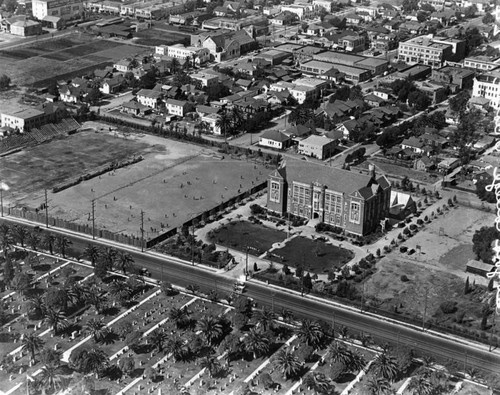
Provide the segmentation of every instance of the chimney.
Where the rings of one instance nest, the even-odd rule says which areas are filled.
[[[376,175],[375,170],[375,166],[373,164],[369,164],[368,168],[369,172],[369,176],[370,175],[372,179],[375,179]]]

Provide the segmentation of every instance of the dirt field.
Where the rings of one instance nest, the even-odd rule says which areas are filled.
[[[43,188],[49,188],[65,177],[81,174],[88,169],[110,161],[135,154],[142,154],[145,159],[141,162],[92,179],[55,194],[48,193],[50,210],[49,215],[86,224],[90,224],[91,201],[96,198],[95,215],[97,228],[110,230],[114,232],[139,235],[140,225],[140,210],[144,211],[146,237],[156,236],[160,231],[179,226],[194,215],[211,208],[253,187],[265,180],[270,170],[259,164],[236,159],[225,158],[213,151],[205,148],[146,135],[140,136],[117,137],[107,134],[88,132],[82,132],[64,140],[58,141],[2,159],[0,177],[11,186],[11,191],[5,198],[8,205],[15,196],[17,204],[37,207],[43,202]]]
[[[76,32],[70,36],[32,43],[26,46],[0,51],[0,65],[3,72],[11,77],[14,84],[33,86],[44,85],[49,78],[67,79],[75,75],[84,74],[96,68],[101,68],[119,59],[150,51],[145,47],[130,45],[124,42],[108,41],[84,34]]]

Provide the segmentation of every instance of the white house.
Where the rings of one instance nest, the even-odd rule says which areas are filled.
[[[170,98],[165,101],[166,108],[169,114],[176,115],[182,117],[184,116],[188,107],[188,102],[186,101],[171,99]]]
[[[194,60],[197,65],[203,64],[210,60],[210,52],[207,48],[191,46],[185,47],[181,44],[176,44],[167,47],[167,56],[174,58],[181,59],[185,59],[189,58],[192,62],[194,58]]]
[[[219,82],[218,76],[211,74],[207,73],[203,73],[199,72],[201,73],[196,73],[189,76],[194,80],[199,81],[200,81],[202,86],[203,87],[207,87],[215,85],[217,85]]]
[[[136,97],[138,102],[143,105],[154,109],[158,108],[159,105],[162,97],[162,93],[157,91],[145,89],[141,89],[137,94]]]
[[[42,125],[45,121],[45,112],[32,108],[28,108],[14,112],[9,114],[3,113],[1,115],[1,126],[19,130],[21,133],[35,127]]]
[[[277,130],[268,130],[260,137],[259,141],[259,145],[272,148],[279,149],[284,149],[289,146],[291,142],[291,138],[287,135]]]
[[[216,135],[221,135],[221,129],[217,124],[218,118],[219,120],[219,116],[218,114],[210,113],[211,114],[206,114],[201,116],[200,119],[201,121],[206,123],[208,125],[211,132]]]

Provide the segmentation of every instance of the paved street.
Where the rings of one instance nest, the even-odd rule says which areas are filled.
[[[428,331],[423,332],[419,329],[382,319],[353,309],[348,309],[333,303],[327,303],[310,296],[301,297],[298,293],[278,288],[252,280],[248,282],[246,295],[253,298],[261,306],[267,306],[278,312],[283,308],[290,309],[300,316],[315,319],[325,319],[334,321],[336,325],[346,325],[354,330],[363,331],[371,334],[382,341],[394,342],[396,336],[399,342],[446,359],[450,358],[459,361],[463,361],[465,368],[476,367],[492,372],[500,372],[500,354],[498,350],[488,352],[488,346],[442,335],[437,337]],[[137,266],[147,268],[151,273],[153,278],[166,280],[181,286],[185,286],[196,283],[202,286],[215,288],[230,293],[235,279],[223,275],[210,269],[193,266],[178,259],[158,255],[150,252],[142,253],[136,249],[118,245],[102,240],[97,240],[96,243],[105,246],[113,246],[121,250],[127,250],[133,257]],[[81,252],[90,241],[88,237],[75,234],[70,234],[53,229],[57,233],[64,233],[73,243],[72,248]],[[10,218],[4,218],[0,221],[15,222]]]

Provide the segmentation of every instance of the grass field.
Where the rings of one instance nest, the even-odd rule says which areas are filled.
[[[96,199],[95,210],[96,228],[109,230],[113,232],[138,235],[140,227],[140,211],[144,211],[144,225],[146,238],[154,237],[165,230],[179,226],[196,214],[209,210],[221,203],[265,181],[270,170],[261,165],[248,161],[227,158],[223,159],[214,151],[197,146],[149,136],[116,137],[107,133],[82,132],[78,134],[0,159],[0,177],[11,186],[10,194],[4,194],[4,203],[37,207],[41,204],[45,187],[49,189],[49,215],[84,224],[90,224],[91,200]],[[81,175],[84,171],[108,162],[133,155],[143,155],[144,161],[83,182],[69,189],[53,194],[50,189],[61,180],[73,176]]]
[[[151,51],[146,48],[140,46],[124,43],[99,39],[89,35],[76,33],[60,38],[49,39],[13,49],[0,51],[0,65],[4,73],[10,76],[14,83],[25,85],[44,86],[51,78],[66,79],[83,75],[92,69],[104,67],[119,59]]]

